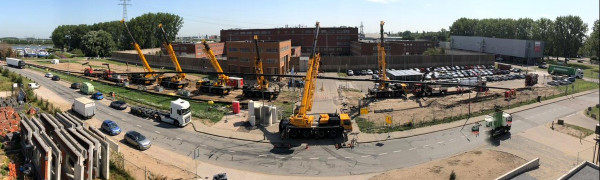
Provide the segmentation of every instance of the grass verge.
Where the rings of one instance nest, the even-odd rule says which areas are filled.
[[[128,102],[132,102],[165,110],[170,110],[170,101],[174,100],[175,97],[163,96],[140,91],[127,89],[119,86],[109,85],[103,83],[58,72],[52,72],[59,76],[60,74],[61,79],[72,83],[77,82],[88,82],[92,84],[96,90],[106,94],[110,92],[114,92],[117,98]],[[205,102],[199,102],[189,101],[193,116],[203,119],[208,119],[213,122],[219,122],[226,112],[220,110],[223,105],[215,104],[211,105]],[[48,72],[46,70],[34,67],[30,67],[31,69],[42,72]]]
[[[586,114],[588,117],[593,118],[592,115],[592,114],[595,115],[596,119],[596,120],[600,121],[600,105],[595,105],[597,106],[591,107],[591,111],[588,111]]]
[[[594,134],[594,131],[589,129],[585,128],[575,125],[565,123],[564,125],[568,128],[578,131],[582,136],[581,137],[586,137],[592,134]],[[567,133],[570,135],[579,138],[579,136],[576,134]]]
[[[121,180],[125,180],[136,179],[132,177],[129,172],[128,173],[125,169],[117,167],[111,160],[110,165],[110,179]]]
[[[347,77],[347,74],[345,73],[337,73],[338,77]]]

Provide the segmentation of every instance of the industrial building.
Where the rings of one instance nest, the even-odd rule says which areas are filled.
[[[417,55],[421,54],[429,48],[435,48],[435,45],[433,41],[411,40],[408,41],[404,40],[400,40],[389,38],[385,38],[385,49],[387,55]],[[351,43],[351,50],[353,56],[377,56],[377,45],[379,41],[375,40],[359,40]]]
[[[470,36],[451,36],[451,43],[450,45],[452,49],[471,51],[496,55],[497,58],[511,62],[515,62],[533,64],[539,59],[543,58],[544,46],[544,41],[530,40],[507,39]]]
[[[263,60],[263,65],[264,73],[269,74],[284,74],[289,66],[289,61],[292,56],[292,45],[290,40],[259,40],[258,43],[261,59]],[[228,72],[254,73],[253,66],[254,68],[254,60],[256,56],[254,41],[246,40],[248,41],[230,41],[226,42],[227,66]],[[298,48],[296,46],[296,54]]]
[[[387,70],[387,77],[391,80],[413,81],[421,81],[423,77],[423,73],[415,71],[416,70]]]
[[[314,36],[314,27],[304,27],[302,28],[285,28],[263,29],[236,29],[220,30],[220,36],[221,42],[234,41],[248,41],[252,40],[254,35],[258,35],[259,39],[270,40],[291,40],[292,46],[299,46],[303,47],[301,52],[306,55],[310,54]],[[319,33],[317,47],[317,51],[324,55],[351,55],[351,42],[358,41],[358,28],[354,27],[345,27],[321,27]]]
[[[201,43],[173,43],[172,45],[175,52],[178,57],[204,58],[207,58],[207,55],[201,50],[204,49],[204,45]],[[215,56],[220,57],[223,55],[224,49],[224,43],[222,42],[209,42],[208,44],[211,49],[215,55]],[[168,54],[165,48],[161,47],[163,54]]]

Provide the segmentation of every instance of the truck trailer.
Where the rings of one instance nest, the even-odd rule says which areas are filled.
[[[23,60],[14,58],[6,58],[6,59],[8,66],[14,67],[17,68],[23,69],[25,65],[25,62]]]
[[[86,97],[79,97],[74,100],[74,102],[72,106],[72,110],[78,114],[82,117],[86,119],[89,119],[95,115],[96,108],[95,107],[95,102],[92,100]]]
[[[144,118],[149,118],[153,119],[172,124],[178,127],[183,127],[191,122],[191,110],[189,102],[181,99],[174,100],[176,101],[171,101],[170,108],[169,112],[151,108],[146,107],[138,106],[131,107],[130,113],[137,116]]]
[[[583,78],[583,70],[582,70],[578,68],[568,67],[556,65],[550,65],[547,70],[548,70],[548,73],[554,75],[564,75],[573,76],[577,78]]]

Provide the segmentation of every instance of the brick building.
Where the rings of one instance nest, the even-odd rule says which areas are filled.
[[[234,41],[243,41],[252,40],[253,35],[258,35],[260,39],[281,41],[282,40],[291,40],[292,46],[302,46],[301,53],[305,55],[310,54],[314,36],[314,27],[310,27],[308,28],[286,28],[264,29],[240,29],[220,30],[220,36],[221,42]],[[354,41],[358,41],[358,28],[354,27],[321,27],[319,32],[317,48],[322,55],[351,55],[350,44]]]
[[[422,53],[429,48],[434,48],[435,46],[434,41],[386,41],[385,43],[386,55],[417,55]],[[356,41],[351,43],[351,51],[353,56],[368,56],[377,55],[377,47],[378,41],[372,40],[367,40],[363,41]]]
[[[172,45],[175,52],[178,57],[207,58],[207,55],[201,50],[204,49],[204,45],[201,43],[173,43]],[[220,57],[223,55],[224,51],[224,43],[222,42],[210,42],[208,44],[212,50],[215,55],[215,56]],[[168,54],[168,53],[164,47],[164,46],[160,48],[162,50],[164,54]]]
[[[258,43],[260,51],[260,55],[263,63],[264,74],[284,74],[289,66],[289,61],[292,56],[292,46],[290,40],[260,40]],[[228,71],[231,72],[254,73],[253,69],[254,65],[255,51],[255,47],[253,41],[229,41],[225,43],[227,47],[226,51],[227,57]]]

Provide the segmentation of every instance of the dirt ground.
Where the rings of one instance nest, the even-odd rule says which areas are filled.
[[[425,179],[429,180],[438,179],[448,179],[452,171],[454,171],[457,179],[494,179],[515,168],[518,167],[526,162],[526,160],[512,154],[498,151],[483,149],[466,152],[449,158],[434,161],[412,167],[401,169],[392,170],[370,178],[370,180],[381,180],[404,179]]]
[[[534,91],[529,90],[517,91],[517,97],[508,101],[504,99],[504,90],[490,90],[484,93],[477,93],[475,92],[451,95],[432,97],[418,98],[409,94],[408,98],[374,99],[366,99],[370,114],[361,116],[382,126],[385,121],[385,116],[390,115],[395,118],[393,120],[394,124],[403,124],[411,121],[415,123],[431,121],[435,119],[438,120],[449,117],[464,115],[469,113],[469,105],[471,112],[478,112],[484,110],[493,109],[496,105],[501,106],[508,106],[512,104],[537,98],[537,96],[550,96],[561,92],[552,87],[539,86],[534,88]],[[365,92],[355,91],[351,91],[345,90],[342,95],[349,100],[349,106],[357,106],[360,98],[364,97]],[[386,109],[392,109],[392,112],[380,113],[370,113],[376,110],[383,110]]]

